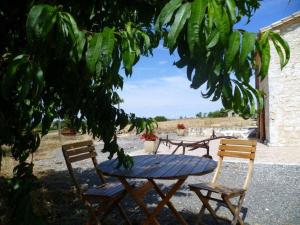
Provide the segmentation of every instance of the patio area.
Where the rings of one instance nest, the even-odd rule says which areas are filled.
[[[253,178],[250,187],[248,191],[241,211],[246,215],[245,220],[246,224],[254,224],[261,225],[265,224],[286,225],[298,225],[300,221],[300,208],[299,204],[300,182],[299,174],[300,170],[299,155],[296,151],[297,148],[271,148],[258,143]],[[57,149],[44,160],[35,161],[36,170],[42,165],[44,172],[40,175],[47,188],[51,189],[55,189],[63,195],[74,195],[71,204],[76,205],[70,210],[64,209],[64,213],[59,219],[55,219],[50,223],[54,225],[80,224],[86,220],[87,214],[80,202],[75,196],[64,161],[61,150]],[[187,180],[171,200],[179,212],[190,225],[196,220],[196,215],[202,205],[197,197],[193,192],[189,191],[188,184],[211,180],[213,173],[202,176],[191,176]],[[247,164],[240,161],[226,161],[223,170],[224,183],[230,186],[237,186],[241,185],[246,174]],[[120,137],[120,144],[128,147],[124,149],[132,155],[146,154],[141,150],[142,143],[137,136],[130,136],[126,137]],[[76,170],[76,173],[83,182],[91,185],[97,182],[97,178],[89,164],[82,163]],[[139,224],[144,215],[130,197],[126,197],[122,203],[124,207],[129,213],[134,215],[133,224]],[[173,225],[178,223],[171,211],[165,207],[159,214],[158,219],[161,224]],[[154,207],[160,198],[152,190],[145,198],[148,207]],[[121,221],[118,213],[114,213],[106,220],[106,224],[112,225],[117,224]],[[100,152],[102,145],[101,143],[97,145],[96,150],[99,153],[97,158],[99,163],[107,159],[107,155]],[[211,154],[216,160],[216,150],[219,140],[211,142]],[[173,182],[171,181],[159,181],[158,183],[163,190],[168,189]],[[57,198],[53,205],[59,205],[63,208],[69,204],[68,200],[61,201],[62,198]],[[205,153],[204,149],[191,152],[187,151],[187,154],[201,155]],[[229,216],[228,211],[222,206],[219,211],[220,214]],[[209,224],[213,224],[210,216],[207,213],[204,221]],[[159,153],[166,153],[171,150],[163,146]],[[185,140],[195,140],[195,137],[184,137]]]

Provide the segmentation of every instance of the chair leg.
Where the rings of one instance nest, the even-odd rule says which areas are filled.
[[[96,225],[101,225],[101,223],[97,217],[96,213],[93,208],[91,204],[87,201],[84,202],[84,203],[90,214],[90,217],[87,223],[89,225],[93,225],[94,223],[95,221],[96,223]]]
[[[200,222],[201,222],[204,215],[204,214],[206,207],[203,205],[205,204],[203,204],[197,216],[196,223],[196,225],[200,224]],[[208,190],[206,197],[208,203],[208,201],[207,197],[208,199],[211,195],[211,192],[209,191]]]
[[[127,215],[127,214],[121,205],[121,203],[120,205],[118,202],[117,207],[121,215],[124,219],[128,225],[132,225],[132,224],[128,216]]]
[[[105,208],[98,208],[97,211],[99,214],[102,210],[103,212],[103,216],[102,214],[101,221],[102,221],[106,218],[115,206],[116,206],[121,215],[124,219],[128,225],[132,225],[131,221],[130,220],[125,211],[121,205],[120,202],[123,198],[125,195],[125,194],[116,199],[111,201]]]
[[[204,207],[208,209],[208,210],[212,216],[214,221],[218,224],[218,217],[208,202],[210,200],[204,196],[201,192],[202,191],[196,190],[194,190],[197,195],[202,202]]]
[[[115,205],[114,201],[111,201],[110,203],[109,201],[105,207],[101,207],[101,206],[97,208],[97,212],[98,214],[103,213],[101,217],[101,221],[104,221],[105,219],[109,214],[115,206]]]
[[[244,225],[244,223],[242,219],[240,217],[240,212],[245,195],[246,194],[242,194],[239,199],[238,204],[236,207],[233,205],[232,204],[227,196],[223,196],[222,194],[222,199],[223,199],[226,205],[232,214],[233,215],[233,219],[231,223],[232,225],[236,225],[237,221],[238,221],[240,225]]]
[[[244,194],[240,196],[237,207],[236,207],[234,215],[234,218],[231,224],[232,225],[236,225],[237,221],[239,221],[240,225],[243,225],[244,223],[240,217],[240,212],[242,205],[243,202],[245,197],[245,194]]]

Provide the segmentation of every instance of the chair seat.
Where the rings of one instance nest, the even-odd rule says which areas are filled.
[[[199,183],[195,184],[190,184],[189,186],[191,190],[205,190],[226,195],[230,195],[241,194],[245,192],[245,190],[243,189],[227,187],[219,184],[213,183]]]
[[[123,185],[119,182],[109,182],[94,188],[90,188],[88,189],[82,193],[83,197],[87,198],[94,197],[108,197],[110,198],[115,197],[125,192],[125,189]],[[134,183],[131,183],[132,186],[134,186]]]

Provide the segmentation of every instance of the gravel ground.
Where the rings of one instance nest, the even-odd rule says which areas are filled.
[[[256,225],[300,225],[300,166],[276,165],[272,165],[256,164],[255,167],[252,182],[246,196],[242,211],[246,215],[245,220],[247,224]],[[172,199],[175,206],[189,223],[193,224],[195,217],[201,206],[200,200],[196,196],[196,195],[188,190],[187,183],[196,183],[202,181],[210,181],[212,174],[200,177],[190,177]],[[60,150],[56,150],[54,154],[47,159],[34,162],[39,171],[43,166],[43,171],[48,171],[51,173],[44,177],[47,185],[62,188],[70,188],[70,183],[65,179],[68,175],[64,161]],[[247,164],[241,163],[224,163],[222,178],[224,183],[231,186],[241,186],[246,173]],[[79,164],[76,173],[81,179],[85,183],[91,184],[96,183],[96,178],[93,172],[87,164]],[[133,151],[142,148],[142,142],[136,137],[120,138],[120,145],[124,147],[126,151]],[[178,224],[171,212],[166,207],[161,212],[158,218],[162,225],[173,225]],[[134,220],[136,225],[144,218],[143,214],[133,206],[136,206],[128,196],[123,204],[131,213],[135,213]],[[158,197],[154,192],[150,192],[145,199],[149,207],[154,207],[156,202],[158,201]],[[169,188],[173,181],[159,181],[163,189]],[[108,224],[118,224],[119,219],[117,215],[110,217]],[[229,215],[224,207],[220,207],[219,215]],[[99,154],[98,161],[106,160],[107,154]],[[207,214],[204,221],[208,224],[213,224]],[[101,144],[98,144],[97,151],[101,148]],[[58,176],[63,179],[57,179]]]

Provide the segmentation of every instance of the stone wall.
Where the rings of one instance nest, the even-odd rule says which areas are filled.
[[[271,42],[271,61],[269,70],[269,74],[260,84],[260,88],[266,92],[265,102],[266,136],[267,143],[272,146],[300,146],[300,21],[296,23],[288,24],[275,31],[279,32],[283,37],[289,43],[291,52],[291,57],[288,65],[281,71],[280,66],[279,58]]]
[[[213,127],[191,127],[189,128],[188,129],[188,136],[207,137],[211,137],[213,133],[213,131],[216,136],[230,136],[243,139],[247,139],[250,137],[256,137],[256,127],[234,127],[230,128],[226,127],[221,128],[220,126],[219,128]]]

